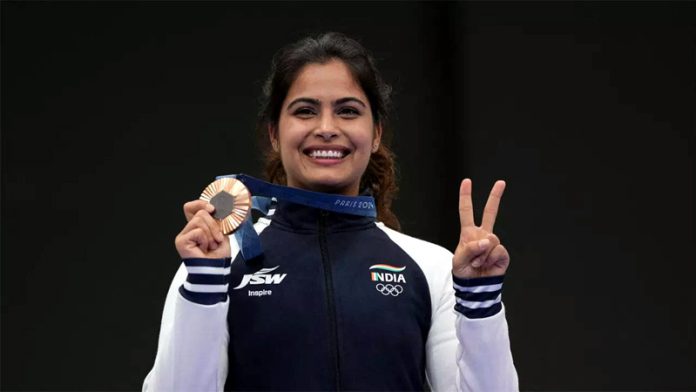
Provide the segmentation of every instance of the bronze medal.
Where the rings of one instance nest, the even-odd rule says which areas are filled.
[[[251,194],[242,182],[234,178],[226,177],[217,180],[208,185],[202,193],[200,199],[208,202],[214,206],[215,210],[212,216],[219,222],[222,232],[226,235],[230,234],[237,230],[247,216],[251,207]]]

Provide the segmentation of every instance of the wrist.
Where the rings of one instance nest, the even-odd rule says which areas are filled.
[[[459,278],[453,275],[453,279],[456,303],[455,310],[468,318],[475,319],[489,317],[498,313],[502,308],[502,290],[504,275],[488,277],[470,278]]]
[[[186,280],[179,289],[179,291],[183,297],[192,302],[205,305],[210,305],[225,301],[227,297],[228,283],[230,271],[231,257],[211,259],[205,258],[185,258],[182,260],[188,273]]]

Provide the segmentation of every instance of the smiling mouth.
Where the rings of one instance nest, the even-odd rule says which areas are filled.
[[[350,151],[345,149],[308,149],[304,151],[305,155],[306,155],[312,158],[322,160],[322,159],[327,160],[343,159],[346,156],[350,154]]]

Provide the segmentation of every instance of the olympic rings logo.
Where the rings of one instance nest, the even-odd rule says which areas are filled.
[[[378,291],[382,294],[386,296],[388,295],[397,296],[403,292],[404,288],[400,285],[384,284],[380,283],[375,286],[377,290]]]

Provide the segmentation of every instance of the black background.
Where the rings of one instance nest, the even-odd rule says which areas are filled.
[[[395,206],[406,233],[455,249],[458,234],[457,193],[459,179],[471,176],[479,213],[494,179],[505,178],[509,184],[495,228],[513,257],[504,293],[515,361],[523,390],[696,389],[696,314],[694,213],[695,3],[254,3],[112,3],[94,2],[64,3],[2,2],[2,390],[137,389],[153,363],[164,296],[178,263],[172,240],[184,223],[180,205],[196,196],[215,175],[239,172],[259,175],[260,167],[254,125],[261,85],[276,49],[309,33],[334,30],[351,34],[373,51],[386,78],[395,89],[394,146],[399,157],[401,194]]]

